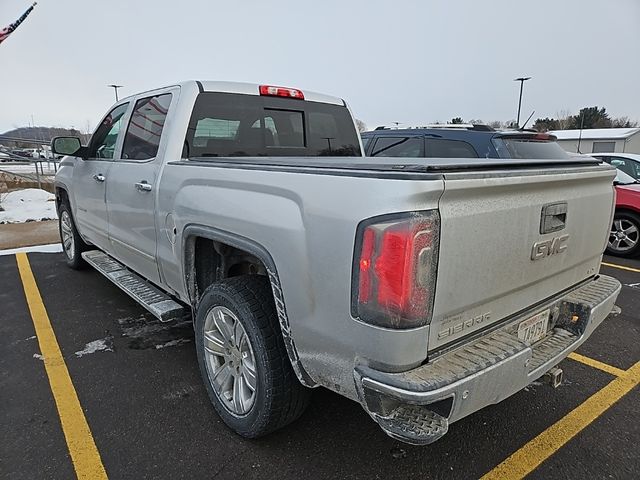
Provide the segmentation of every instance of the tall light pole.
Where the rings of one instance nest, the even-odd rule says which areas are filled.
[[[110,87],[114,89],[116,102],[119,100],[118,93],[118,89],[124,87],[121,85],[112,84],[107,86]]]
[[[519,81],[520,83],[520,90],[518,107],[517,120],[517,128],[520,128],[519,122],[520,120],[521,105],[523,90],[523,86],[524,82],[531,79],[533,77],[520,77],[513,80],[515,81]]]

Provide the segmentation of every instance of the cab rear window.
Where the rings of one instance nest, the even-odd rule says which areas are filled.
[[[344,106],[284,98],[205,92],[198,96],[190,120],[182,156],[186,158],[203,157],[274,156],[361,156],[359,138],[348,109]]]

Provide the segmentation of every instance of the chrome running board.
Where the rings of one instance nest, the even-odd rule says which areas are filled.
[[[162,322],[166,322],[183,318],[190,314],[188,307],[180,303],[129,269],[119,262],[103,252],[98,250],[93,250],[82,253],[83,259],[90,265],[121,289]]]

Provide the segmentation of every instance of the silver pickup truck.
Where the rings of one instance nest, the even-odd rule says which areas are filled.
[[[164,322],[192,316],[200,369],[212,403],[224,421],[243,437],[258,437],[290,423],[303,413],[312,387],[323,386],[358,402],[388,435],[411,444],[428,444],[445,435],[450,423],[508,397],[551,370],[582,343],[611,312],[620,289],[619,281],[598,273],[613,212],[615,170],[591,158],[546,159],[366,158],[348,107],[342,99],[291,88],[236,83],[191,81],[129,97],[116,104],[100,123],[86,147],[77,138],[59,137],[52,142],[54,153],[67,155],[56,177],[56,195],[64,253],[72,269],[90,264]]]

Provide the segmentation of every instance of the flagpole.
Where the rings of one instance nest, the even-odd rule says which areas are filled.
[[[37,4],[35,1],[23,14],[20,18],[5,28],[0,30],[0,43],[1,43],[8,38],[10,34],[14,32],[17,28],[29,15],[33,10]]]

